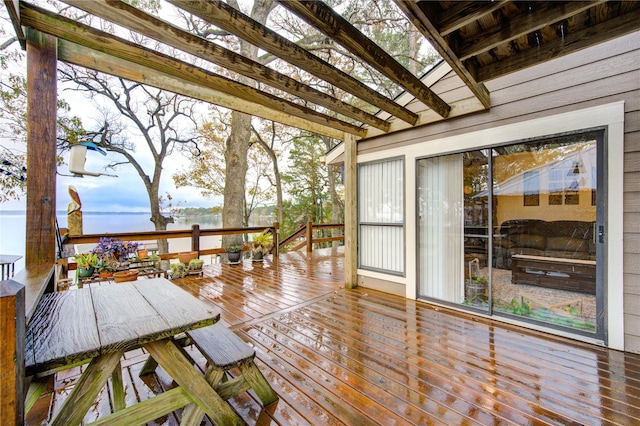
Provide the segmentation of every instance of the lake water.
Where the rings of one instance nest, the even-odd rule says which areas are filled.
[[[91,234],[154,231],[154,225],[149,219],[150,213],[105,213],[83,212],[83,229],[85,234]],[[26,221],[26,212],[14,211],[1,211],[0,216],[0,253],[24,256],[16,264],[16,272],[24,268]],[[176,222],[168,225],[168,230],[190,229],[193,224],[199,224],[201,229],[210,228],[221,228],[221,219],[212,215],[194,217],[176,218]],[[169,252],[190,251],[190,238],[169,240]],[[204,237],[201,241],[201,247],[220,247],[221,237]],[[65,228],[67,224],[66,211],[57,213],[58,223],[61,228]],[[211,259],[205,259],[206,263]]]

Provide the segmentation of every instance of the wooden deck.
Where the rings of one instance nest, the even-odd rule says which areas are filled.
[[[309,260],[304,252],[282,255],[278,264],[243,261],[243,265],[216,264],[207,266],[205,277],[176,280],[176,284],[220,307],[224,322],[256,348],[258,365],[281,398],[264,411],[251,397],[237,397],[231,403],[248,425],[309,425],[481,424],[586,424],[640,424],[640,357],[519,328],[366,289],[343,290],[343,256],[327,251],[316,251]],[[143,400],[153,393],[172,387],[171,380],[161,370],[142,379],[137,375],[147,355],[140,350],[128,354],[123,365],[126,369],[127,401]],[[27,420],[27,424],[40,424],[63,400],[78,371],[71,370],[57,376],[53,391],[41,398]],[[90,421],[109,410],[109,390],[105,389],[101,398],[85,420]],[[153,423],[171,425],[179,423],[179,412]],[[202,363],[194,348],[190,352]]]

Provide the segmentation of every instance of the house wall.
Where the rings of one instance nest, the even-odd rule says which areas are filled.
[[[402,155],[406,155],[407,173],[407,217],[415,214],[415,160],[418,155],[433,155],[456,149],[494,145],[502,134],[515,140],[598,125],[604,121],[610,126],[609,143],[616,146],[610,146],[608,162],[608,240],[609,249],[607,285],[609,292],[607,296],[609,343],[612,347],[640,354],[640,31],[623,37],[486,83],[491,93],[491,110],[448,120],[388,135],[360,141],[358,145],[358,161]],[[378,286],[387,278],[397,290],[397,284],[405,285],[406,297],[416,297],[416,284],[415,259],[407,258],[407,276],[400,280],[379,275],[374,277]],[[451,73],[432,86],[434,92],[451,94],[458,90],[463,93],[461,82]],[[415,245],[415,223],[407,220],[407,251],[409,258]],[[606,105],[620,106],[620,119],[615,118],[616,112],[610,118],[600,117],[608,111]],[[359,283],[367,287],[367,274],[359,270]],[[528,123],[523,132],[518,135],[519,123]],[[617,251],[621,256],[613,256]]]

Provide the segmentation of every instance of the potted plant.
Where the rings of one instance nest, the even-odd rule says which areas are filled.
[[[187,265],[189,264],[190,260],[198,258],[198,252],[196,251],[192,251],[188,252],[184,252],[178,253],[178,258],[179,262],[184,264]]]
[[[225,251],[226,251],[229,263],[231,263],[235,264],[239,263],[242,256],[243,249],[243,245],[234,245],[226,248]]]
[[[95,268],[98,262],[98,256],[93,253],[79,253],[74,256],[74,259],[77,265],[78,276],[83,278],[92,276],[95,270]]]
[[[139,272],[138,270],[125,270],[123,271],[119,271],[114,273],[113,276],[115,282],[118,283],[132,281],[138,280],[137,279]]]
[[[126,259],[130,255],[136,252],[138,245],[136,242],[126,241],[113,237],[101,237],[98,243],[91,252],[101,257],[111,257],[117,260],[121,258]]]
[[[193,259],[189,261],[188,266],[189,271],[201,271],[203,266],[204,261],[205,260],[197,258],[199,259]]]
[[[96,268],[101,278],[106,278],[111,277],[116,270],[115,260],[108,258],[99,258],[96,264]]]
[[[185,264],[181,262],[177,262],[179,263],[173,263],[170,265],[171,273],[171,278],[174,279],[178,278],[182,278],[186,276],[188,272],[188,265]]]
[[[139,259],[144,260],[148,259],[149,257],[149,253],[148,249],[144,248],[144,246],[143,245],[139,245],[137,249],[137,255]]]
[[[253,261],[263,261],[264,255],[269,254],[273,245],[273,241],[272,234],[264,233],[260,234],[253,238],[252,243],[252,251]]]

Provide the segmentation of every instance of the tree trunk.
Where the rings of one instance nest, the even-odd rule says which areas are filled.
[[[234,111],[232,114],[232,127],[231,134],[227,142],[225,153],[225,160],[226,170],[225,174],[224,201],[222,217],[223,227],[228,228],[236,228],[244,226],[245,183],[247,168],[247,153],[250,144],[251,116]],[[235,245],[241,243],[240,237],[234,236],[223,238],[223,246]]]
[[[335,166],[328,165],[328,179],[330,199],[332,208],[331,211],[331,223],[342,223],[344,220],[344,210],[336,189],[337,183],[336,174],[333,168]],[[327,152],[332,149],[331,139],[327,137],[322,137]],[[339,230],[335,228],[331,232],[332,236],[337,236],[341,234]],[[331,243],[333,247],[337,247],[339,243],[337,240]]]
[[[247,167],[247,155],[250,144],[251,126],[251,116],[233,110],[231,122],[232,127],[231,134],[227,142],[225,153],[225,185],[223,193],[224,201],[222,218],[224,227],[242,227],[244,223],[245,183]],[[268,16],[275,6],[274,0],[260,0],[254,2],[251,17],[261,24],[265,24]],[[258,48],[244,40],[240,40],[240,51],[243,56],[256,60],[258,56]],[[223,237],[222,243],[224,247],[241,243],[241,237]],[[256,87],[256,82],[245,77],[240,77],[238,81]],[[238,1],[228,1],[231,6],[239,10]]]

